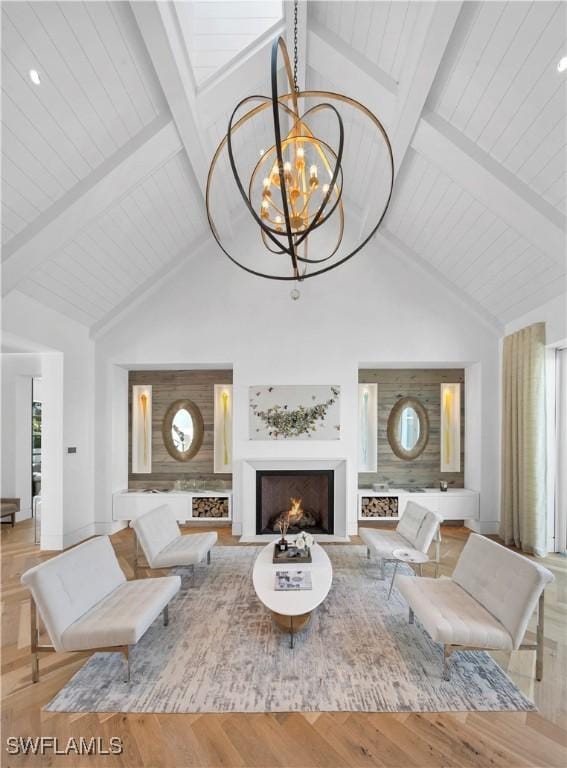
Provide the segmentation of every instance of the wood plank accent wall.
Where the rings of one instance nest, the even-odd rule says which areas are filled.
[[[135,489],[148,488],[171,488],[177,479],[232,480],[232,474],[214,474],[213,454],[214,442],[214,384],[232,384],[232,370],[197,370],[163,371],[129,371],[129,401],[128,405],[129,421],[129,488]],[[186,462],[176,461],[166,450],[162,436],[162,425],[165,413],[173,401],[185,398],[192,400],[200,409],[204,423],[204,435],[201,447],[194,458]],[[148,474],[132,474],[131,453],[132,386],[138,384],[152,384],[152,472]]]
[[[451,487],[464,488],[464,432],[465,374],[464,369],[360,369],[359,374],[359,383],[378,383],[378,471],[374,473],[359,473],[359,486],[363,487],[375,482],[389,482],[392,487],[438,487],[440,479],[446,480]],[[391,409],[399,399],[406,396],[413,396],[420,400],[428,412],[430,434],[428,443],[424,451],[418,458],[408,461],[398,458],[391,449],[387,437],[387,422]],[[440,433],[440,383],[461,383],[461,471],[457,473],[440,473],[440,452],[441,448]]]

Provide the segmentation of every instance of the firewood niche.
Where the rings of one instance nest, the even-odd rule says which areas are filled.
[[[192,518],[229,518],[229,501],[227,497],[194,497],[192,501]]]

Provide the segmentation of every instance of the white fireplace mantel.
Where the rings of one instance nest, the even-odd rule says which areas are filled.
[[[239,489],[239,504],[242,536],[241,541],[246,542],[268,540],[273,537],[266,535],[260,536],[256,535],[256,470],[281,470],[285,471],[326,469],[334,471],[334,535],[320,535],[315,537],[319,540],[349,540],[347,532],[347,462],[346,458],[310,459],[282,459],[278,458],[262,459],[253,458],[241,460],[234,469],[235,475],[239,475],[234,484]]]

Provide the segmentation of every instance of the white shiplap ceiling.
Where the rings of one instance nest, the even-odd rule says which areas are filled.
[[[180,2],[4,2],[2,8],[2,219],[4,291],[20,290],[97,330],[207,239],[203,188],[209,161],[237,101],[250,93],[269,93],[269,51],[271,34],[284,29],[290,44],[293,4],[278,2]],[[354,94],[379,114],[391,135],[398,172],[394,198],[377,245],[392,244],[420,261],[496,327],[565,290],[566,74],[556,71],[559,58],[567,54],[566,4],[558,2],[321,2],[300,3],[300,85]],[[362,222],[367,217],[371,183],[380,176],[380,156],[359,150],[366,142],[360,125],[346,115],[345,178],[354,180],[347,197]],[[244,141],[250,164],[271,135],[267,112],[249,141]],[[28,79],[31,67],[40,72],[40,87]]]
[[[186,41],[193,72],[197,85],[202,85],[220,69],[228,64],[283,18],[283,5],[281,0],[247,0],[243,2],[221,0],[217,2],[194,0],[184,0],[175,3],[183,34]]]
[[[386,228],[406,246],[472,298],[491,315],[507,322],[522,312],[525,302],[533,295],[550,298],[565,278],[565,267],[536,247],[484,205],[480,192],[476,195],[468,192],[423,157],[410,149],[404,163],[402,183],[397,186],[391,209],[388,213]]]
[[[207,226],[200,206],[188,205],[194,194],[191,188],[191,178],[185,153],[179,152],[136,186],[77,234],[73,240],[53,253],[35,274],[31,275],[20,284],[20,289],[38,299],[56,303],[59,311],[72,315],[89,325],[97,323],[139,287],[143,285],[170,263],[175,265],[187,246],[203,237]]]
[[[165,107],[162,93],[133,20],[129,3],[45,3],[9,2],[2,4],[2,41],[3,217],[3,242],[21,231],[152,121]],[[38,70],[42,85],[34,85],[27,74],[31,68]]]
[[[430,107],[512,173],[516,175],[552,205],[564,212],[565,206],[565,155],[567,138],[565,116],[566,86],[564,77],[558,77],[557,64],[566,49],[565,3],[557,2],[475,3],[463,23],[464,43],[447,57],[437,93],[432,95]]]
[[[419,3],[399,0],[380,2],[352,2],[341,0],[334,2],[321,2],[317,1],[309,4],[309,17],[332,33],[336,35],[348,46],[375,64],[395,81],[399,81],[408,48],[411,43],[419,10]]]

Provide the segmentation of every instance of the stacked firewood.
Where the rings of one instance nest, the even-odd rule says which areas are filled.
[[[398,499],[395,497],[363,497],[361,504],[361,517],[394,517],[398,516]]]
[[[192,516],[195,518],[201,517],[210,518],[228,518],[229,514],[228,498],[224,497],[203,497],[201,498],[194,498],[192,504]]]

